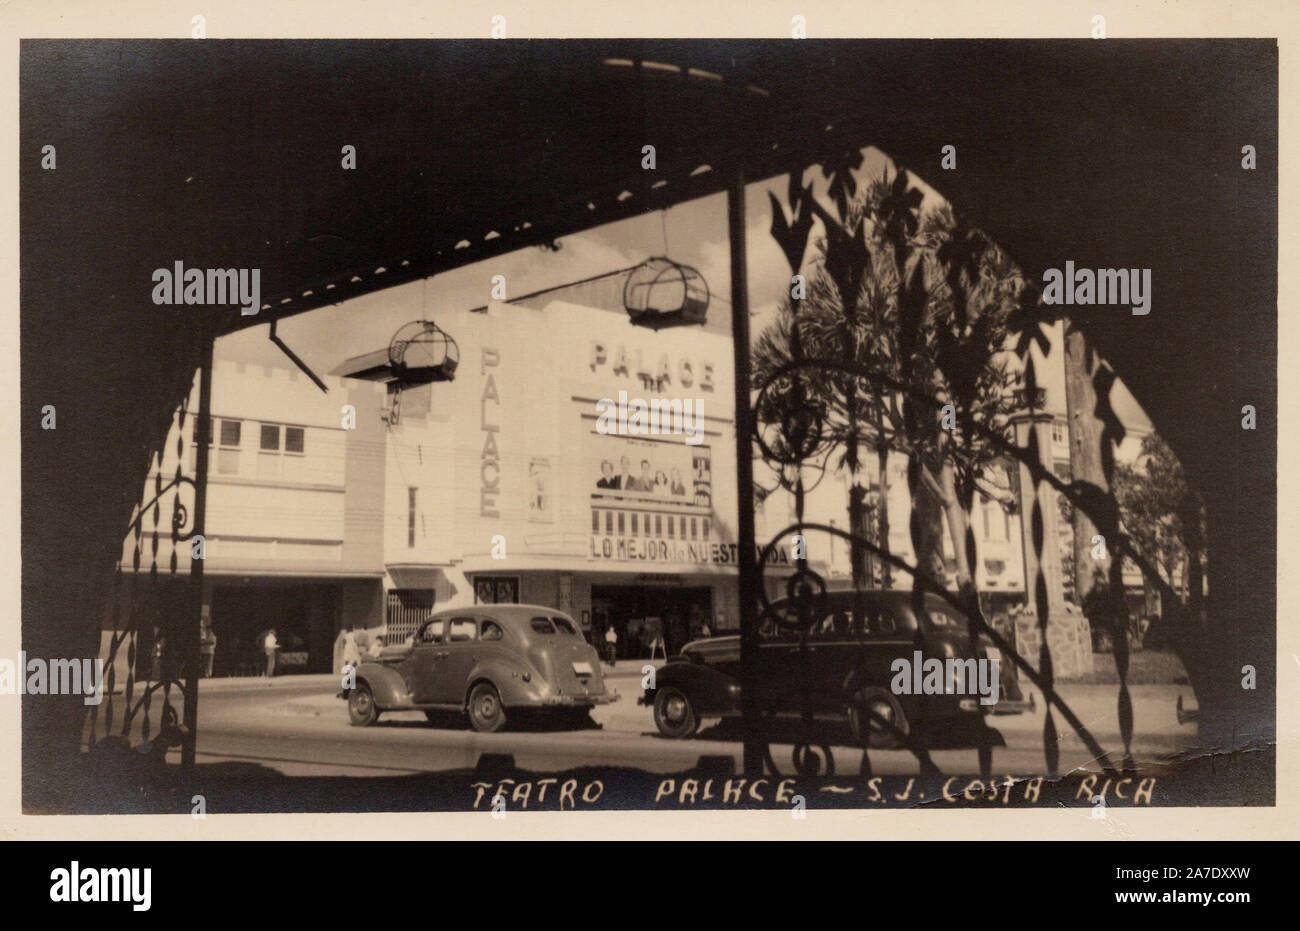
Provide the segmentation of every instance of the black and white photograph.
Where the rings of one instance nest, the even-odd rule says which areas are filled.
[[[21,38],[18,54],[17,532],[22,642],[0,662],[0,690],[21,706],[21,813],[29,818],[477,812],[486,824],[539,813],[783,812],[793,824],[865,811],[909,812],[938,832],[988,810],[1061,818],[1095,839],[1143,839],[1144,812],[1277,806],[1280,674],[1294,677],[1278,601],[1279,277],[1279,47],[1277,38],[1117,38],[1098,15],[1044,38],[829,38],[795,9],[741,38],[532,38],[487,15],[461,38],[246,38],[206,35],[203,15],[173,17],[171,38]]]

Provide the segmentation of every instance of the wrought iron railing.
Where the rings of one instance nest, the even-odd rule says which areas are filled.
[[[953,593],[934,572],[900,558],[853,526],[849,530],[805,520],[805,469],[822,470],[836,450],[854,473],[859,465],[857,445],[872,436],[871,403],[902,399],[902,416],[909,429],[924,429],[924,418],[936,419],[950,400],[921,391],[876,366],[841,356],[807,356],[802,345],[798,295],[790,303],[787,363],[771,370],[756,388],[754,439],[760,458],[794,497],[796,518],[763,546],[759,563],[760,619],[794,633],[802,677],[807,678],[812,626],[821,621],[826,582],[809,566],[805,547],[796,550],[796,570],[786,581],[787,598],[781,610],[775,608],[760,580],[778,548],[811,531],[831,535],[912,578],[912,608],[920,617],[926,592],[939,597],[968,618],[972,649],[985,637],[1040,691],[1046,703],[1042,740],[1047,773],[1056,776],[1060,762],[1060,741],[1054,715],[1059,714],[1103,771],[1113,775],[1116,764],[1057,690],[1047,632],[1051,617],[1042,557],[1046,547],[1059,545],[1042,532],[1044,514],[1036,489],[1044,483],[1089,517],[1112,549],[1104,621],[1113,633],[1118,680],[1117,707],[1124,770],[1132,771],[1133,710],[1128,685],[1128,612],[1123,593],[1123,562],[1130,559],[1176,613],[1182,602],[1121,529],[1113,488],[1114,456],[1101,455],[1107,488],[1083,480],[1064,481],[1043,463],[1035,430],[1024,447],[1007,439],[1005,422],[965,418],[962,431],[1027,468],[1034,488],[1023,490],[1022,500],[1032,503],[1020,517],[1033,523],[1036,577],[1026,580],[1041,637],[1038,663],[1031,663],[984,616],[974,585]],[[853,202],[859,153],[847,152],[824,161],[838,217],[819,204],[799,173],[791,177],[788,199],[790,219],[774,194],[772,231],[798,280],[814,219],[820,220],[825,231],[823,266],[834,284],[849,330],[862,322],[856,319],[873,256],[864,236],[864,214]],[[920,192],[909,186],[901,170],[878,204],[874,219],[885,234],[875,245],[895,261],[896,294],[884,296],[895,301],[902,362],[918,349],[920,307],[926,298],[917,256],[907,256],[917,235]],[[1049,348],[1038,327],[1050,319],[1031,288],[1024,289],[1009,320],[1019,330],[1018,354],[1024,366],[1023,384],[1012,395],[1032,416],[1044,400],[1030,347],[1037,340],[1045,353]],[[922,775],[938,774],[924,738],[902,731],[868,706],[857,712],[889,732],[917,759]],[[950,241],[937,250],[945,281],[956,290],[963,287],[960,270],[973,267],[970,242]],[[828,406],[810,385],[814,374],[833,385],[847,399],[840,411],[846,421],[833,437],[825,422]],[[810,738],[793,746],[792,764],[800,775],[815,775],[824,764]],[[780,702],[770,702],[760,710],[764,766],[774,774],[781,773],[772,755],[771,724]],[[1122,438],[1123,429],[1108,407],[1109,384],[1099,384],[1099,413],[1107,421],[1102,444]],[[982,776],[990,776],[993,740],[974,739]],[[909,490],[915,503],[921,471],[914,453],[909,458]],[[812,706],[805,688],[799,697],[807,733],[812,733]],[[974,532],[967,522],[965,543],[969,566],[977,565]],[[862,731],[860,774],[872,773],[865,727]],[[925,551],[917,520],[911,521],[914,554]],[[827,772],[834,773],[834,759],[829,746],[819,744]],[[855,571],[856,589],[867,581]],[[1109,369],[1096,376],[1104,382]]]
[[[174,413],[175,465],[167,479],[164,472],[166,443],[153,453],[149,473],[153,478],[133,510],[123,541],[123,554],[115,567],[107,614],[104,665],[104,699],[99,705],[89,706],[83,733],[85,749],[95,754],[111,748],[139,750],[161,764],[169,751],[179,748],[184,765],[194,763],[198,693],[200,616],[205,543],[202,539],[208,454],[211,431],[208,409],[211,387],[211,348],[200,374],[199,415],[191,413],[187,395]],[[191,421],[197,449],[194,475],[185,475],[187,422]],[[189,572],[181,574],[179,555],[183,546],[190,549]]]

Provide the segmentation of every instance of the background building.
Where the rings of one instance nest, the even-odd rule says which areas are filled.
[[[211,406],[213,424],[208,473],[203,611],[210,617],[217,637],[214,675],[252,674],[265,666],[259,635],[274,626],[282,649],[280,660],[283,671],[330,672],[334,639],[343,626],[374,627],[382,623],[385,450],[382,388],[364,381],[327,377],[327,394],[297,369],[254,365],[219,358],[214,365]],[[180,465],[185,475],[195,474],[194,415],[175,417],[161,462],[156,459],[142,501],[151,499],[156,481],[170,481]],[[186,598],[187,581],[176,581],[173,599],[164,586],[153,614],[157,623],[144,625],[137,642],[137,656],[151,656],[155,625],[165,637],[169,620]],[[141,524],[147,554],[155,531],[164,539],[172,532],[169,506],[155,514],[148,510]],[[178,579],[187,580],[192,547],[185,541],[175,548]],[[124,542],[123,566],[133,564],[133,537]],[[198,410],[197,380],[187,407]],[[177,462],[182,447],[186,461]]]

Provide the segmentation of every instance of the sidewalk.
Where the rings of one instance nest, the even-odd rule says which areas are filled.
[[[268,678],[263,676],[219,677],[200,679],[199,693],[210,691],[220,691],[230,689],[303,687],[318,685],[323,688],[333,687],[336,692],[341,685],[341,676],[330,674],[298,674],[279,676]]]

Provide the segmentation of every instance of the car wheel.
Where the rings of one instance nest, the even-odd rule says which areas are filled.
[[[379,713],[369,686],[363,683],[353,688],[349,693],[348,702],[348,708],[350,723],[354,726],[368,726],[374,723],[378,719]]]
[[[656,725],[662,735],[674,739],[688,738],[694,734],[698,726],[699,721],[691,702],[684,692],[674,687],[664,687],[657,690],[654,703],[654,717]]]
[[[855,743],[863,746],[863,737],[866,733],[866,746],[873,749],[893,749],[901,745],[902,741],[897,733],[872,718],[870,712],[874,711],[905,737],[909,732],[909,724],[903,711],[894,696],[882,689],[865,689],[857,692],[848,708],[848,716]]]
[[[471,689],[468,701],[467,710],[471,726],[477,732],[493,732],[501,730],[505,726],[506,718],[499,694],[494,686],[486,682],[480,682]]]

